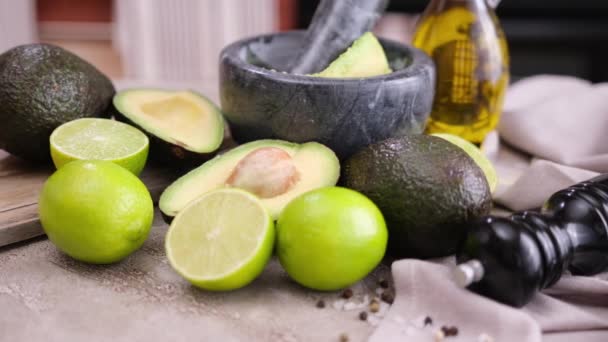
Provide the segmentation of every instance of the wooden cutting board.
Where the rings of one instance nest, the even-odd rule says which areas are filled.
[[[6,245],[35,237],[44,234],[38,218],[38,197],[45,180],[55,171],[53,166],[44,167],[32,165],[10,155],[4,151],[0,149],[0,246]],[[146,167],[141,177],[148,188],[155,202],[164,188],[178,176],[174,172],[156,168]]]

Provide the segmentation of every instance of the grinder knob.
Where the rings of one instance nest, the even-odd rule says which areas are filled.
[[[543,275],[542,255],[532,235],[517,222],[506,218],[496,217],[486,217],[470,229],[463,247],[457,257],[457,261],[462,263],[456,268],[457,279],[461,286],[470,286],[471,290],[483,295],[513,306],[524,306],[541,287]]]

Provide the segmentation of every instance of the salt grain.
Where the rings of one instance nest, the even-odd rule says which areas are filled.
[[[434,335],[435,341],[437,341],[438,342],[443,340],[445,336],[444,332],[441,330],[437,330]]]
[[[393,319],[396,323],[400,324],[404,324],[406,322],[404,318],[402,316],[398,315],[393,318]]]
[[[380,309],[378,313],[379,316],[384,316],[387,312],[390,307],[390,305],[384,302],[381,302],[380,305]]]
[[[352,310],[356,309],[361,308],[361,304],[359,304],[351,301],[346,303],[343,306],[343,310],[349,311]]]
[[[428,316],[419,316],[419,317],[415,319],[411,322],[414,327],[421,329],[425,327],[425,318]]]
[[[373,316],[369,316],[368,315],[367,320],[372,326],[377,326],[380,322],[381,320],[377,317]]]
[[[335,301],[334,301],[332,305],[334,309],[339,310],[344,310],[344,306],[346,302],[344,299],[340,299]]]
[[[477,341],[480,342],[493,342],[494,340],[490,335],[483,333],[479,335]]]

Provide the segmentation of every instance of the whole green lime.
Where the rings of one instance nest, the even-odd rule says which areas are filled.
[[[385,221],[380,211],[373,202],[363,195],[355,191],[339,187],[326,187],[308,192],[298,197],[288,204],[279,217],[277,225],[277,254],[282,265],[290,276],[297,282],[306,287],[318,290],[337,290],[348,286],[362,279],[379,264],[385,253],[388,237]]]
[[[67,164],[53,174],[45,183],[39,201],[39,216],[44,230],[51,241],[62,251],[75,259],[90,263],[103,264],[119,261],[138,249],[147,238],[153,219],[153,202],[145,185],[129,171],[109,161],[75,161]]]

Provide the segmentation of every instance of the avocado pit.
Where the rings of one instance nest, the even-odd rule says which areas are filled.
[[[274,147],[263,147],[255,150],[246,155],[243,159],[239,161],[226,181],[226,185],[243,189],[248,191],[262,198],[271,198],[285,193],[291,189],[300,179],[300,175],[290,155],[282,149]]]

